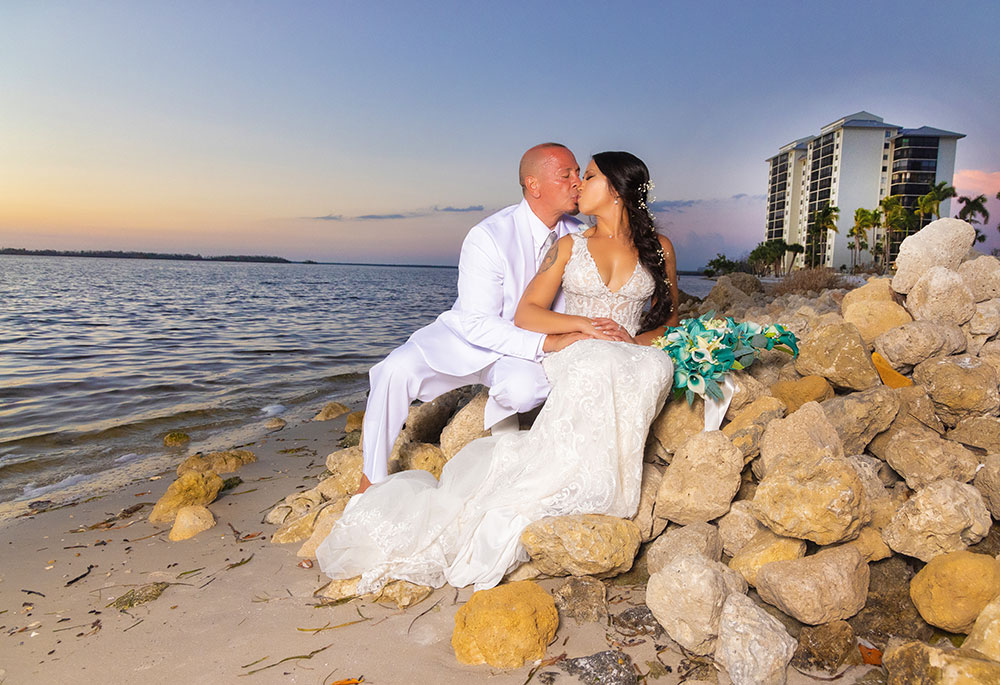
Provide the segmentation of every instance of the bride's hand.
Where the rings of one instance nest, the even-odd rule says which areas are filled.
[[[578,317],[579,321],[578,332],[590,337],[603,340],[616,340],[607,330],[607,322],[612,320],[601,317],[597,318]]]
[[[631,336],[625,328],[610,318],[599,317],[591,320],[597,330],[604,334],[610,340],[635,343],[635,339]]]

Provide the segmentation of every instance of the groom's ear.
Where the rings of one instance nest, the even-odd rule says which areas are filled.
[[[535,176],[527,175],[524,180],[524,193],[536,199],[540,197],[539,182]]]

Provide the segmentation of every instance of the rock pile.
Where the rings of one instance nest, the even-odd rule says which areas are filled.
[[[519,579],[553,575],[605,578],[628,571],[634,560],[649,571],[645,602],[659,626],[689,653],[707,656],[736,683],[782,683],[788,667],[834,675],[859,662],[877,663],[882,650],[890,682],[940,682],[940,669],[1000,680],[1000,559],[1000,531],[991,525],[1000,505],[1000,260],[971,251],[975,230],[964,222],[943,218],[903,241],[893,278],[874,278],[855,290],[769,297],[752,277],[722,278],[704,303],[687,304],[681,315],[711,309],[744,320],[787,325],[801,340],[797,359],[769,352],[746,371],[733,374],[739,388],[720,432],[701,433],[703,405],[670,401],[649,430],[641,505],[631,522],[595,515],[543,520],[528,527],[522,539],[533,559],[513,574]],[[414,408],[394,452],[394,469],[418,467],[434,472],[467,442],[482,435],[482,392],[460,390]],[[360,452],[355,447],[329,455],[327,477],[312,490],[292,494],[266,518],[280,527],[274,541],[308,541],[330,526],[360,478]],[[463,661],[486,660],[482,637],[462,635]],[[962,650],[948,642],[928,644],[934,629],[970,635]],[[418,449],[436,457],[407,457]]]

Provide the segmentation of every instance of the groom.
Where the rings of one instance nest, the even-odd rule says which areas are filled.
[[[525,152],[519,165],[519,180],[524,197],[521,203],[501,210],[472,227],[462,246],[459,263],[458,296],[452,309],[441,314],[436,321],[419,330],[370,371],[370,390],[363,426],[363,475],[358,493],[387,478],[387,464],[392,446],[404,423],[412,400],[428,401],[449,390],[471,384],[483,384],[490,387],[483,420],[486,428],[498,428],[499,421],[516,422],[516,413],[531,410],[547,397],[550,387],[540,363],[544,353],[557,351],[586,336],[578,333],[547,335],[517,328],[512,321],[520,297],[554,241],[578,229],[582,223],[570,216],[578,213],[579,166],[569,149],[557,143],[542,143]],[[552,308],[562,310],[561,293]]]

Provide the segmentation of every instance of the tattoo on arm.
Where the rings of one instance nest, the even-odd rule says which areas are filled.
[[[558,241],[552,245],[552,246],[543,258],[537,273],[541,273],[546,271],[555,264],[558,254]]]

